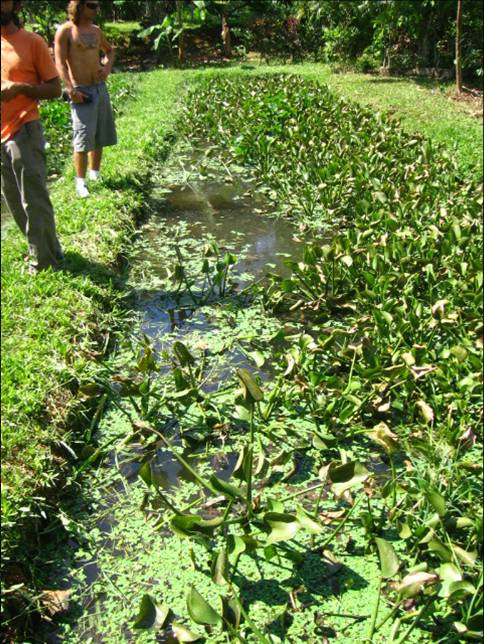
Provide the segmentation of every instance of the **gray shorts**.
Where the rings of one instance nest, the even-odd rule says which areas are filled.
[[[71,109],[73,129],[73,144],[75,152],[85,152],[116,144],[117,138],[113,114],[109,96],[105,83],[91,85],[80,85],[75,88],[90,97],[91,101],[87,103],[71,103]]]

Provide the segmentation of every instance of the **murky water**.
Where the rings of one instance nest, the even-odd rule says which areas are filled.
[[[155,346],[167,349],[175,339],[183,340],[195,329],[203,333],[217,333],[219,321],[210,312],[210,307],[200,307],[163,290],[142,285],[166,277],[166,262],[162,248],[177,228],[178,235],[180,221],[185,223],[180,240],[196,240],[200,249],[206,241],[216,241],[220,248],[234,253],[239,259],[231,272],[237,288],[227,298],[240,298],[240,291],[253,282],[264,277],[268,271],[289,274],[283,259],[301,257],[304,241],[291,223],[272,217],[268,203],[257,191],[253,183],[236,178],[229,181],[222,177],[193,183],[174,184],[153,195],[159,212],[144,226],[140,241],[141,252],[132,266],[135,284],[139,272],[145,277],[133,291],[133,307],[140,317],[140,334],[147,335]],[[145,455],[142,448],[133,446],[130,457],[115,463],[114,457],[108,467],[118,467],[123,478],[106,495],[102,504],[102,518],[95,524],[101,535],[102,548],[112,551],[113,556],[124,557],[111,541],[111,532],[114,524],[108,508],[121,502],[129,487],[136,479]],[[171,494],[184,482],[194,481],[192,473],[173,457],[171,451],[160,447],[152,460],[153,470],[160,488]],[[187,462],[196,469],[206,462],[219,478],[228,480],[231,476],[239,454],[233,452],[205,456],[205,449],[187,448],[182,452]],[[223,366],[213,373],[214,383],[208,382],[204,388],[209,389],[231,376],[235,367],[251,367],[243,352],[233,348],[224,354]],[[87,561],[80,561],[78,567],[82,569],[88,588],[103,576],[95,557]],[[85,614],[93,614],[94,606],[89,591],[83,601]],[[208,517],[213,509],[202,505],[198,510]],[[269,365],[259,374],[268,378],[272,370]],[[181,438],[175,428],[174,444],[181,446]],[[91,631],[92,641],[99,641],[97,633]],[[55,631],[48,641],[57,641]]]
[[[140,258],[143,268],[143,274],[166,276],[166,264],[160,251],[172,229],[182,220],[187,224],[183,237],[198,240],[201,247],[205,241],[214,239],[221,248],[231,249],[239,257],[233,273],[239,290],[256,280],[264,277],[269,270],[284,274],[290,273],[284,262],[284,258],[298,259],[302,254],[304,239],[290,222],[272,217],[269,204],[256,190],[252,183],[237,178],[221,179],[172,186],[159,200],[159,213],[144,228],[141,246],[148,249]],[[201,311],[193,304],[180,303],[172,294],[142,287],[135,290],[134,308],[139,313],[141,321],[140,331],[157,346],[167,347],[166,335],[170,333],[168,345],[176,339],[183,340],[195,327],[200,333],[217,332],[219,323],[205,310]],[[168,489],[179,480],[191,480],[191,475],[165,450],[159,450],[157,461],[162,486]],[[235,367],[251,367],[245,355],[235,348],[226,353],[223,367],[212,375],[217,382],[224,382]],[[228,468],[213,465],[217,475],[223,478],[230,477],[235,462],[230,459]],[[271,375],[271,368],[269,364],[261,373],[262,377]],[[135,262],[132,269],[135,274],[138,268]],[[211,385],[209,381],[205,388],[210,389]]]
[[[162,243],[169,228],[182,220],[188,224],[185,235],[201,242],[214,239],[223,248],[228,248],[237,255],[238,261],[232,273],[237,279],[239,290],[271,271],[287,276],[289,270],[284,264],[284,259],[289,257],[298,259],[302,253],[304,239],[289,221],[269,217],[271,209],[250,184],[238,180],[228,183],[221,180],[172,187],[160,202],[160,212],[145,229],[144,233],[149,251],[143,256],[144,272],[164,276],[167,268],[157,251],[158,245]],[[170,294],[140,288],[136,292],[135,307],[142,317],[142,332],[154,339],[178,328],[180,339],[191,325],[210,327],[211,323],[206,314],[197,312],[196,307],[185,304],[181,306]]]

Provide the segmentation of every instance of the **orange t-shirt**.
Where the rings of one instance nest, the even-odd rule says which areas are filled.
[[[19,82],[34,85],[57,78],[58,74],[46,43],[42,37],[34,33],[20,29],[13,34],[1,36],[1,77],[2,87],[5,81]],[[11,100],[1,102],[1,143],[6,142],[19,130],[24,123],[39,119],[38,100],[20,94]]]

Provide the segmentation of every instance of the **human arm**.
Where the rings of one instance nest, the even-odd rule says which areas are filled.
[[[35,85],[9,81],[3,81],[1,88],[1,101],[7,102],[21,94],[34,99],[51,99],[58,98],[61,94],[61,84],[58,76],[43,83]]]
[[[75,103],[82,103],[86,97],[83,93],[75,89],[72,83],[70,76],[67,62],[70,26],[67,24],[60,27],[57,31],[55,37],[55,42],[54,47],[56,68],[71,99]]]
[[[114,61],[115,53],[115,49],[110,44],[107,40],[103,32],[100,30],[100,48],[104,55],[103,65],[98,73],[98,77],[100,81],[105,81],[111,72]]]

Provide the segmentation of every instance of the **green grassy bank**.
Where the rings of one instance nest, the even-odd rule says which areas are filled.
[[[24,270],[25,242],[13,228],[2,246],[2,455],[3,476],[2,499],[4,563],[26,557],[28,537],[23,529],[24,519],[36,518],[49,511],[50,491],[57,488],[62,478],[63,465],[91,411],[82,406],[77,395],[78,381],[91,379],[124,316],[118,303],[124,281],[116,265],[119,256],[128,253],[130,236],[151,186],[150,166],[167,145],[165,135],[173,130],[182,83],[199,72],[157,71],[141,75],[136,99],[131,102],[118,122],[119,145],[107,151],[103,167],[104,183],[93,188],[90,200],[80,201],[74,197],[72,173],[70,169],[51,188],[60,238],[66,253],[66,268],[60,273],[45,273],[32,278]],[[297,72],[329,84],[331,88],[351,98],[371,103],[379,109],[395,109],[408,129],[419,130],[441,143],[457,147],[463,167],[477,169],[482,159],[482,133],[479,122],[445,97],[408,81],[369,84],[371,78],[360,75],[331,76],[326,66],[304,65],[205,71],[202,75],[267,73],[277,71]],[[6,576],[6,586],[16,582]],[[55,501],[50,509],[55,512]]]
[[[69,163],[64,175],[51,188],[59,236],[65,252],[65,270],[57,273],[46,272],[31,278],[25,270],[25,242],[13,224],[2,245],[2,509],[4,562],[25,557],[24,519],[42,516],[49,496],[61,477],[62,467],[76,433],[71,430],[83,422],[83,409],[76,397],[77,383],[96,369],[121,317],[116,297],[121,283],[116,263],[124,252],[137,215],[143,208],[144,195],[150,186],[149,161],[164,148],[164,135],[171,130],[176,114],[176,99],[184,74],[176,72],[158,72],[142,78],[136,98],[118,121],[119,145],[106,151],[103,166],[103,183],[92,187],[90,199],[82,201],[77,199],[73,189],[73,175]]]

